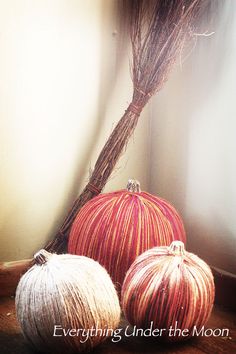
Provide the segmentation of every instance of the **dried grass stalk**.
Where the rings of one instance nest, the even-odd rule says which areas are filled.
[[[151,97],[162,88],[168,77],[169,72],[183,48],[185,41],[194,34],[196,22],[202,10],[202,5],[207,2],[203,0],[127,0],[123,2],[124,8],[129,18],[129,30],[132,47],[132,67],[133,95],[132,100],[124,114],[116,126],[102,150],[98,158],[91,176],[88,183],[81,194],[76,201],[55,237],[45,248],[50,251],[59,252],[63,250],[67,243],[68,233],[77,213],[82,206],[93,197],[101,192],[107,181],[137,124],[140,113]]]

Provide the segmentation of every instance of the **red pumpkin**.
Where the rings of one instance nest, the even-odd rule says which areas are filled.
[[[139,185],[136,181],[130,180],[127,189],[109,193],[100,194],[85,204],[78,214],[72,226],[69,238],[68,249],[69,253],[86,256],[94,259],[104,266],[110,274],[113,280],[118,286],[122,285],[125,274],[136,257],[145,251],[155,246],[161,246],[168,245],[174,240],[180,240],[185,242],[185,232],[182,220],[173,206],[163,199],[150,194],[146,192],[141,192]]]

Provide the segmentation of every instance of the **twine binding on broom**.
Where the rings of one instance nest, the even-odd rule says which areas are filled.
[[[97,186],[89,182],[87,185],[87,189],[95,195],[96,195],[100,194],[102,189],[97,187]]]
[[[139,116],[141,113],[143,107],[142,106],[138,106],[133,103],[130,103],[130,104],[127,109],[126,112],[126,113],[130,112],[134,114],[135,115]]]

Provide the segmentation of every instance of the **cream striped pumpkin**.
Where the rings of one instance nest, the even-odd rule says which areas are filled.
[[[110,193],[101,194],[89,201],[79,212],[72,226],[69,238],[68,249],[69,253],[87,256],[96,260],[107,269],[118,289],[122,285],[124,277],[128,269],[137,256],[143,252],[155,246],[169,245],[174,240],[180,240],[185,242],[185,233],[183,223],[179,215],[173,206],[163,199],[150,194],[146,192],[141,192],[138,181],[129,180],[127,190],[122,190]]]
[[[17,318],[25,338],[35,351],[31,352],[67,354],[88,352],[111,336],[113,331],[118,327],[120,320],[120,306],[118,296],[110,277],[105,269],[95,261],[86,257],[66,254],[59,255],[50,253],[45,250],[41,250],[34,255],[35,263],[22,277],[17,287],[16,294],[16,308]],[[98,332],[93,331],[96,327],[100,328]]]

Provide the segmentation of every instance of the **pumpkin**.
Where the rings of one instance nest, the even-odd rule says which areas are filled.
[[[175,341],[188,338],[199,334],[210,316],[213,304],[215,291],[213,276],[210,267],[202,260],[197,256],[192,253],[185,251],[183,242],[175,241],[168,247],[155,247],[145,252],[137,258],[128,271],[123,284],[122,291],[122,298],[121,302],[125,316],[131,324],[144,329],[150,328],[159,329],[159,336],[169,341]]]
[[[38,351],[52,353],[69,353],[87,351],[91,349],[106,339],[112,332],[108,332],[106,328],[114,329],[118,326],[120,318],[120,308],[118,296],[110,277],[106,270],[94,260],[81,256],[75,256],[66,254],[62,255],[51,254],[44,250],[41,250],[34,256],[36,264],[24,274],[19,283],[16,292],[16,307],[17,317],[22,330],[25,337],[31,346]],[[98,328],[97,333],[94,331]]]
[[[185,233],[183,223],[179,215],[173,206],[165,200],[148,193],[140,190],[140,186],[138,182],[134,180],[129,180],[126,190],[122,190],[98,195],[84,205],[78,213],[72,226],[69,237],[68,248],[69,253],[87,256],[93,258],[106,268],[111,276],[118,288],[122,285],[125,274],[136,257],[145,251],[155,246],[169,245],[174,240],[180,240],[185,242]]]

